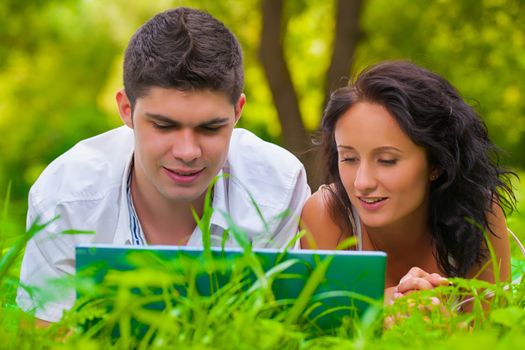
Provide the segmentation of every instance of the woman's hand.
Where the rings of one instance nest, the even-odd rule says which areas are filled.
[[[439,286],[448,285],[451,283],[446,278],[436,273],[429,273],[418,267],[412,267],[406,275],[401,278],[397,286],[391,287],[385,289],[385,302],[389,304],[393,303],[394,300],[419,290],[429,290]]]
[[[439,286],[445,286],[450,284],[447,278],[443,277],[436,273],[429,273],[425,271],[418,267],[412,267],[406,275],[401,278],[397,286],[393,289],[392,293],[393,299],[399,298],[409,294],[415,291],[422,290],[429,290]]]
[[[413,267],[406,275],[401,278],[397,286],[392,287],[385,289],[385,302],[391,305],[396,300],[417,291],[434,289],[436,287],[450,285],[450,283],[447,279],[436,273],[429,273],[417,267]],[[410,309],[417,308],[421,312],[432,312],[436,307],[445,314],[448,313],[442,304],[438,297],[432,297],[427,302],[420,304],[417,300],[407,300],[408,309],[407,314],[403,313],[399,313],[386,317],[384,321],[384,325],[385,329],[388,329],[397,323],[407,318],[412,311]]]

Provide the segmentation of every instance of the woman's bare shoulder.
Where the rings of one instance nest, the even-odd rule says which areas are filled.
[[[332,217],[331,212],[330,199],[331,193],[328,185],[322,185],[307,201],[303,209],[301,217],[301,228],[307,231],[306,235],[301,240],[301,244],[302,248],[322,249],[335,249],[341,238],[341,230]]]
[[[322,185],[316,192],[312,194],[306,202],[302,212],[304,216],[305,215],[316,214],[316,212],[320,210],[328,212],[329,210],[330,193],[327,185]]]

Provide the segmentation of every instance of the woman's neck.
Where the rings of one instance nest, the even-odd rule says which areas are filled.
[[[422,222],[420,223],[414,222],[410,224],[406,223],[384,227],[363,227],[363,246],[364,250],[377,250],[387,252],[387,259],[386,282],[387,287],[397,285],[399,281],[412,267],[416,266],[430,273],[436,272],[442,274],[439,268],[434,252],[434,246],[430,228]]]
[[[409,220],[405,220],[402,222],[392,223],[391,225],[379,227],[370,227],[363,225],[365,240],[364,239],[365,248],[370,248],[373,250],[381,250],[387,252],[392,258],[408,256],[412,254],[416,254],[422,250],[432,249],[432,237],[430,227],[428,227],[426,218],[422,216],[417,216]]]

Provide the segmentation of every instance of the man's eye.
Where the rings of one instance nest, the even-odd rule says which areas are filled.
[[[222,126],[201,126],[202,130],[209,132],[216,132],[220,130]]]
[[[154,122],[152,123],[155,128],[164,130],[168,129],[172,127],[172,125],[168,124],[158,123]]]

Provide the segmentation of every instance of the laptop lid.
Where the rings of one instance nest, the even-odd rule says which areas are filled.
[[[386,254],[382,252],[305,250],[290,250],[285,252],[275,249],[253,249],[253,254],[244,252],[239,248],[212,248],[208,252],[199,247],[173,246],[123,246],[91,244],[76,246],[76,263],[77,275],[93,277],[98,284],[115,276],[115,270],[124,273],[131,273],[146,269],[158,277],[151,280],[141,280],[146,273],[132,277],[130,286],[137,291],[146,286],[160,288],[161,281],[172,280],[176,294],[182,297],[192,294],[206,297],[221,293],[235,283],[242,284],[238,291],[246,293],[256,288],[271,288],[275,303],[278,307],[287,309],[289,319],[304,319],[324,329],[338,327],[345,317],[360,317],[371,306],[381,305],[384,292],[386,261]],[[153,308],[162,308],[164,304],[160,303]]]

